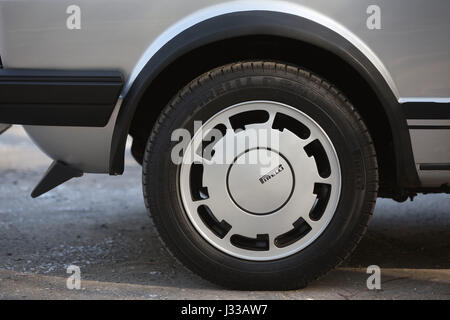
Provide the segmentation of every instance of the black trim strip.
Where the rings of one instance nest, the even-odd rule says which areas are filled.
[[[437,126],[429,125],[410,125],[408,128],[411,130],[425,130],[423,129],[430,130],[450,130],[450,126],[442,125],[435,125]]]
[[[32,125],[102,127],[107,124],[116,104],[123,86],[123,78],[121,72],[111,71],[77,71],[55,70],[7,69],[0,69],[0,123]]]
[[[420,164],[420,170],[427,171],[445,171],[450,170],[450,163],[427,163],[425,164]]]
[[[450,119],[450,103],[425,102],[409,102],[401,104],[402,108],[404,114],[407,119],[424,119],[443,120]]]

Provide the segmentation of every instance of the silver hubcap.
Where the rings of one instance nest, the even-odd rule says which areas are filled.
[[[330,139],[318,124],[307,115],[294,108],[277,102],[261,101],[252,101],[229,107],[215,115],[198,130],[186,150],[179,174],[179,184],[181,199],[189,220],[204,239],[221,251],[238,258],[257,261],[275,260],[294,254],[312,243],[326,228],[333,216],[340,196],[341,180],[339,160]],[[221,136],[214,136],[212,132],[220,132]]]
[[[238,207],[249,213],[258,214],[268,214],[279,210],[287,201],[292,193],[294,184],[294,176],[289,164],[286,159],[276,152],[265,149],[253,149],[238,157],[230,167],[227,184],[230,195]],[[264,169],[264,164],[259,163],[265,158],[269,159],[270,163],[278,164],[271,170]],[[251,159],[256,159],[255,163],[249,163]],[[261,175],[264,170],[268,174]]]

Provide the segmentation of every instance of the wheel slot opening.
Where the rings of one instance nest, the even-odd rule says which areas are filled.
[[[235,131],[244,130],[246,125],[261,123],[266,123],[269,119],[269,114],[267,111],[263,110],[250,110],[252,111],[248,111],[237,114],[229,118],[232,127]]]
[[[213,149],[216,144],[225,136],[226,132],[226,126],[223,124],[218,124],[212,129],[208,131],[206,135],[202,137],[202,141],[196,153],[203,158],[209,160],[211,160],[214,155],[214,151]]]
[[[203,164],[195,163],[191,166],[190,175],[190,185],[191,197],[193,201],[195,201],[204,200],[209,198],[209,195],[208,188],[203,186],[203,173],[204,169]]]
[[[314,184],[314,189],[313,193],[317,195],[316,201],[315,202],[309,214],[309,217],[314,221],[319,221],[322,217],[328,204],[331,193],[331,185],[327,184],[319,183]]]
[[[308,223],[302,218],[300,218],[293,224],[294,228],[287,232],[275,238],[274,243],[276,247],[281,248],[286,247],[296,242],[301,239],[309,233],[312,229]]]
[[[304,140],[308,139],[310,137],[311,133],[310,129],[303,124],[297,120],[291,117],[281,113],[277,113],[273,123],[272,128],[283,132],[285,128],[300,138]]]
[[[256,238],[251,238],[240,235],[234,234],[236,235],[231,236],[230,241],[233,245],[239,248],[247,250],[256,251],[269,251],[269,235],[267,234],[258,234]]]
[[[202,205],[198,207],[197,211],[200,217],[203,222],[215,235],[221,239],[223,239],[228,233],[231,229],[233,227],[224,220],[223,220],[219,222],[219,221],[214,215],[208,206],[204,205]]]
[[[310,143],[306,146],[304,148],[305,151],[309,157],[314,157],[318,171],[319,175],[323,178],[328,178],[331,174],[331,169],[328,157],[327,156],[326,152],[319,140],[316,139]]]

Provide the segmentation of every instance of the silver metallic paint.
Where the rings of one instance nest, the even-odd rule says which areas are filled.
[[[313,20],[341,34],[367,55],[383,76],[400,102],[415,101],[448,101],[450,96],[450,18],[450,0],[436,0],[429,2],[418,0],[341,0],[337,3],[326,0],[265,1],[181,0],[164,1],[122,0],[0,0],[0,54],[5,68],[108,69],[118,69],[124,73],[127,83],[122,96],[126,93],[134,79],[151,56],[168,41],[186,28],[205,19],[225,13],[248,10],[266,10],[291,13]],[[36,143],[51,157],[77,166],[86,172],[108,172],[111,137],[120,102],[108,124],[105,128],[55,127],[26,127],[27,131]],[[66,26],[66,7],[73,4],[80,5],[82,12],[82,30],[68,30]],[[366,26],[366,8],[373,3],[381,7],[382,30],[369,30]],[[423,147],[419,143],[428,144],[411,131],[415,154]]]
[[[436,129],[439,128],[446,127],[450,128],[450,120],[438,120],[421,119],[417,120],[408,120],[408,126],[423,126],[429,129],[411,129],[410,132],[413,148],[414,157],[419,177],[424,187],[428,186],[433,187],[439,186],[445,182],[450,182],[450,171],[432,170],[434,171],[420,170],[420,164],[441,163],[450,163],[450,129]],[[434,129],[429,127],[437,127]]]
[[[437,171],[420,170],[420,164],[441,163],[445,163],[450,164],[450,129],[414,129],[410,131],[413,148],[414,157],[419,176],[420,179],[424,187],[438,187],[445,183],[450,183],[450,171],[436,170]],[[450,121],[433,121],[435,126],[444,125],[450,125]],[[421,125],[429,125],[430,121],[426,124],[424,124],[424,120],[415,121],[415,126],[418,122]]]
[[[107,173],[109,169],[109,156],[111,147],[112,133],[120,106],[122,102],[120,98],[106,127],[63,127],[41,126],[24,126],[24,128],[35,144],[51,158],[69,164],[78,169],[86,173]]]

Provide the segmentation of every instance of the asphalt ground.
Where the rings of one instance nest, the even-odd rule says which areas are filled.
[[[229,291],[214,285],[193,274],[178,263],[167,253],[159,239],[144,206],[141,187],[141,168],[127,154],[125,175],[117,177],[102,175],[87,175],[69,182],[35,200],[30,197],[31,191],[51,162],[28,138],[21,127],[16,126],[0,136],[0,299],[450,299],[450,195],[429,195],[417,197],[413,202],[397,203],[391,200],[379,199],[367,233],[350,259],[343,265],[302,290],[265,292]],[[366,272],[369,265],[378,265],[381,269],[381,290],[368,290],[366,283],[369,276]],[[69,265],[79,266],[81,273],[81,290],[69,290],[66,285]]]

